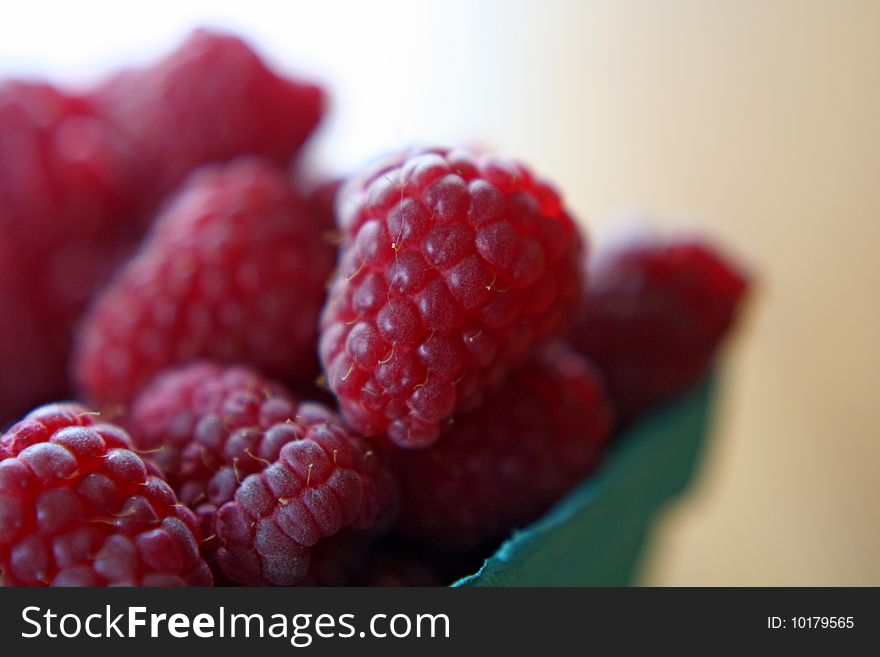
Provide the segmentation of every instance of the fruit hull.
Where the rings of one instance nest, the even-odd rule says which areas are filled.
[[[531,586],[625,586],[633,584],[638,573],[638,564],[656,518],[665,506],[685,490],[693,478],[707,434],[715,384],[711,376],[690,392],[670,404],[655,411],[616,436],[610,453],[599,470],[534,523],[514,533],[483,565],[479,571],[455,582],[452,586],[473,587]]]

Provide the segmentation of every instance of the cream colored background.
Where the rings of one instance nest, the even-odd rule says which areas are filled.
[[[648,584],[880,584],[880,430],[880,318],[877,289],[880,271],[880,1],[799,0],[526,2],[202,2],[148,3],[4,3],[0,35],[0,73],[45,73],[78,80],[171,44],[188,26],[205,21],[247,33],[275,61],[313,71],[335,90],[335,113],[313,147],[312,160],[337,171],[412,141],[477,141],[530,162],[563,189],[571,206],[600,235],[612,227],[611,215],[629,208],[649,209],[665,227],[697,226],[723,242],[750,264],[761,280],[746,322],[728,352],[725,397],[719,409],[716,436],[695,492],[667,516],[643,576]]]

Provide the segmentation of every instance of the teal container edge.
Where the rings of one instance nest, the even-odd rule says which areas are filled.
[[[709,376],[691,392],[651,414],[616,437],[614,447],[600,468],[537,521],[513,534],[483,565],[480,570],[453,583],[454,587],[556,586],[626,586],[634,582],[641,553],[658,512],[685,489],[693,478],[708,431],[712,403],[717,386],[717,376]]]

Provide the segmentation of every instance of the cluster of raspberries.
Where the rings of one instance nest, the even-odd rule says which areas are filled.
[[[597,467],[615,430],[699,383],[744,299],[748,281],[731,262],[700,240],[641,236],[588,255],[587,238],[555,189],[520,163],[460,148],[414,148],[383,159],[342,181],[308,182],[297,154],[324,114],[325,93],[316,85],[281,77],[236,37],[198,30],[172,54],[144,68],[124,71],[88,91],[72,94],[39,82],[0,83],[0,430],[0,584],[21,586],[320,585],[441,584],[451,576],[444,565],[487,553],[512,531],[533,521]]]

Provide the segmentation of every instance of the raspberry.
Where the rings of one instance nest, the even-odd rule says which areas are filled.
[[[205,500],[217,505],[231,500],[238,481],[247,474],[258,472],[277,458],[282,446],[296,437],[295,426],[285,423],[296,416],[298,402],[280,386],[244,367],[226,367],[206,362],[198,362],[161,374],[135,398],[127,423],[137,446],[150,453],[183,503],[194,507]]]
[[[33,405],[67,393],[65,367],[73,322],[93,289],[106,279],[136,233],[129,216],[134,210],[133,191],[137,179],[136,160],[130,156],[127,144],[107,123],[94,115],[93,109],[86,101],[37,82],[0,82],[0,178],[0,280],[0,369],[17,375],[0,378],[0,420],[15,417]]]
[[[747,291],[747,278],[734,264],[709,245],[693,239],[662,240],[642,237],[612,247],[598,254],[589,272],[589,281],[579,317],[571,333],[572,343],[596,363],[607,379],[610,393],[622,422],[629,421],[658,403],[676,397],[698,382],[710,366],[714,352],[731,325]]]
[[[22,586],[95,586],[118,585],[134,586],[211,585],[211,572],[199,554],[200,533],[191,512],[178,503],[173,492],[131,448],[129,436],[118,426],[98,422],[94,414],[75,404],[57,404],[38,408],[3,435],[0,465],[0,570],[6,584]]]
[[[216,558],[225,575],[234,581],[249,585],[292,585],[326,579],[326,564],[320,568],[321,573],[311,573],[310,561],[312,549],[321,554],[328,538],[336,536],[345,528],[378,533],[390,525],[396,512],[397,496],[394,481],[380,460],[380,454],[369,449],[365,441],[348,433],[334,416],[320,407],[309,408],[306,413],[301,406],[299,417],[292,424],[302,433],[300,438],[284,445],[277,460],[260,473],[249,475],[240,485],[233,500],[221,507],[217,515],[216,530],[220,545]]]
[[[29,255],[44,256],[52,249],[85,234],[92,238],[107,230],[124,230],[124,222],[107,221],[118,218],[120,211],[130,210],[128,196],[136,178],[132,154],[126,141],[104,120],[95,114],[95,110],[86,99],[64,93],[44,83],[8,81],[0,84],[0,158],[9,165],[0,170],[0,223],[5,241],[12,240]]]
[[[337,194],[343,183],[343,179],[328,179],[313,185],[307,192],[306,197],[306,201],[309,206],[316,215],[322,217],[321,225],[328,227],[330,229],[334,229],[335,215],[335,205]]]
[[[261,472],[278,461],[282,448],[289,443],[309,438],[314,432],[323,433],[323,427],[339,424],[337,419],[322,406],[311,403],[299,403],[282,388],[243,367],[223,367],[210,363],[196,363],[161,375],[134,400],[129,420],[137,446],[154,453],[182,501],[194,508],[204,535],[208,537],[203,545],[203,552],[210,563],[214,563],[219,545],[216,523],[217,509],[232,500],[247,475]],[[342,585],[350,582],[366,551],[367,532],[350,530],[321,541],[302,582],[316,585]],[[393,482],[372,463],[376,457],[370,457],[360,469],[363,481],[360,513],[362,528],[381,529],[390,524],[389,516],[397,508]],[[342,429],[333,429],[330,439],[346,440]],[[234,581],[240,577],[234,568],[227,576]],[[221,571],[216,571],[220,580],[228,577]],[[344,437],[336,439],[334,431]]]
[[[547,346],[488,393],[481,406],[458,417],[438,443],[424,450],[395,452],[392,465],[401,489],[400,533],[410,538],[425,541],[437,548],[458,549],[482,547],[536,518],[594,468],[612,429],[612,411],[596,372],[588,361],[565,346]]]
[[[99,297],[85,317],[75,349],[74,376],[85,396],[102,409],[114,403],[125,403],[155,375],[171,366],[205,358],[250,365],[272,377],[291,380],[312,374],[318,315],[324,300],[324,283],[333,263],[333,250],[323,239],[324,228],[290,188],[281,172],[261,160],[243,159],[226,165],[207,167],[194,174],[156,222],[137,255]]]
[[[126,71],[111,79],[94,93],[95,101],[103,113],[125,133],[140,150],[152,175],[151,183],[158,198],[171,191],[191,169],[202,163],[227,160],[236,155],[247,153],[259,154],[283,164],[296,152],[317,124],[323,112],[324,94],[318,87],[278,76],[267,67],[245,42],[235,37],[198,29],[175,51],[149,67]]]
[[[388,160],[343,187],[337,195],[338,222],[342,231],[341,262],[322,319],[320,353],[330,387],[337,396],[345,418],[356,430],[369,437],[386,433],[391,442],[404,447],[428,446],[437,439],[443,422],[458,410],[474,404],[483,388],[498,380],[540,340],[565,330],[573,303],[580,296],[579,262],[582,240],[555,192],[521,165],[467,152],[438,149],[406,152]]]
[[[173,54],[149,68],[119,74],[87,97],[69,95],[42,83],[8,82],[0,84],[0,161],[9,166],[0,167],[0,277],[3,281],[0,309],[8,317],[0,322],[0,370],[17,372],[16,378],[0,377],[0,422],[42,402],[68,394],[64,370],[70,352],[72,327],[93,292],[105,283],[144,232],[153,207],[196,165],[253,152],[286,164],[316,125],[323,110],[323,93],[316,87],[281,78],[272,73],[240,39],[198,30]]]

